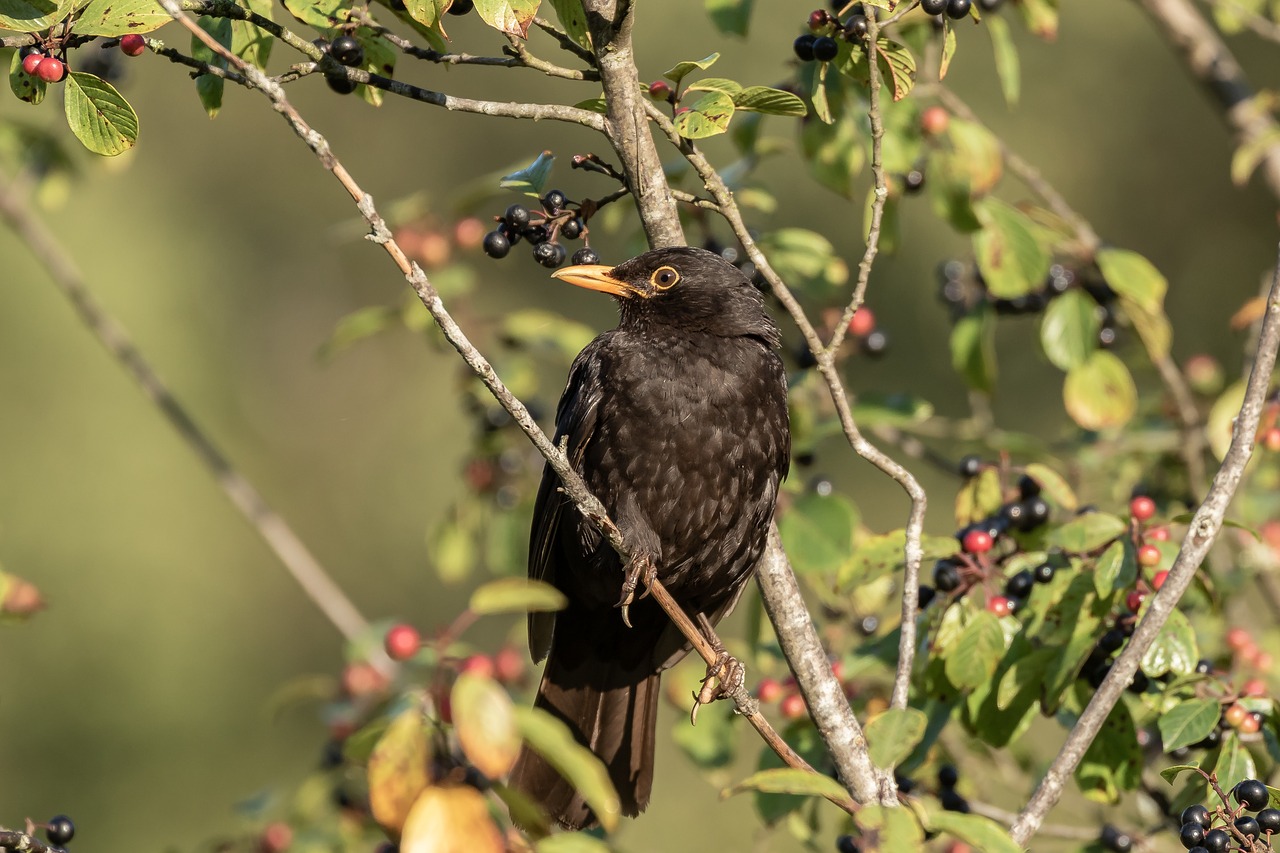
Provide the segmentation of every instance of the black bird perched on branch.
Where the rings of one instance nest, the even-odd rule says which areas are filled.
[[[634,556],[625,566],[598,529],[581,515],[560,489],[559,477],[547,466],[537,495],[531,533],[529,576],[552,583],[567,595],[568,607],[558,613],[536,613],[529,616],[529,642],[534,660],[548,659],[535,704],[565,722],[578,740],[604,761],[628,817],[647,807],[652,786],[660,673],[687,654],[688,642],[651,598],[633,595],[644,571],[651,570],[694,621],[702,613],[712,625],[732,609],[762,554],[780,483],[788,469],[790,444],[785,373],[777,353],[781,332],[765,310],[762,295],[739,270],[714,253],[690,247],[649,251],[618,266],[580,265],[556,271],[554,277],[617,297],[620,310],[619,326],[598,337],[576,357],[557,411],[556,444],[564,441],[568,458],[618,526]],[[537,802],[561,826],[574,829],[596,824],[596,817],[573,788],[543,758],[526,748],[511,774],[511,784]]]

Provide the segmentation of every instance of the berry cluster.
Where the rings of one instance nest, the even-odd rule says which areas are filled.
[[[567,253],[559,238],[575,240],[581,237],[586,240],[589,230],[580,212],[582,205],[567,199],[561,190],[551,190],[542,197],[540,210],[532,211],[520,204],[512,204],[501,217],[497,217],[498,227],[484,236],[483,247],[486,254],[495,259],[505,258],[513,245],[526,238],[533,246],[533,259],[544,267],[555,269],[564,263]],[[573,264],[594,264],[599,262],[599,256],[586,244],[572,255]]]
[[[29,45],[20,49],[19,53],[22,69],[29,76],[34,77],[48,83],[55,83],[60,82],[66,78],[68,71],[65,61],[51,55],[42,47],[37,45]]]
[[[838,38],[857,45],[866,39],[869,29],[867,13],[861,3],[854,3],[847,17],[842,22],[838,13],[845,4],[836,4],[836,14],[823,9],[814,10],[807,18],[808,31],[794,40],[793,47],[796,56],[802,61],[830,62],[839,55]]]
[[[1273,850],[1272,837],[1280,834],[1280,810],[1270,807],[1270,794],[1265,784],[1258,779],[1246,779],[1235,786],[1229,797],[1237,804],[1234,809],[1225,804],[1212,811],[1202,804],[1191,805],[1182,812],[1179,839],[1183,846],[1192,853],[1226,853],[1231,849],[1260,852]]]
[[[925,14],[932,16],[939,16],[944,14],[948,17],[957,20],[967,17],[970,13],[972,5],[972,0],[922,0],[920,7]],[[983,2],[979,0],[979,5],[985,9],[994,9],[1000,5],[1001,0]]]
[[[756,687],[755,696],[760,703],[768,705],[777,703],[779,713],[784,720],[793,721],[806,719],[808,715],[807,705],[793,676],[787,676],[783,681],[770,677],[762,678]],[[855,689],[852,679],[846,680],[844,676],[843,665],[839,659],[832,658],[830,662],[833,674],[842,685],[847,696],[852,696]]]
[[[330,42],[322,38],[317,39],[312,42],[321,52],[329,55],[339,64],[346,67],[358,68],[364,64],[365,56],[363,45],[351,33],[344,33]],[[326,73],[325,80],[330,89],[339,94],[351,94],[360,84],[341,73]]]

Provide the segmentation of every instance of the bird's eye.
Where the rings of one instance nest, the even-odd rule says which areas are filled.
[[[651,282],[656,289],[663,290],[669,289],[679,281],[680,277],[677,271],[673,268],[669,266],[663,266],[654,272],[651,276]]]

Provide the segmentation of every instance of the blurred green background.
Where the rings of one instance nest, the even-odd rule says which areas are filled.
[[[285,791],[316,764],[325,729],[313,713],[268,714],[269,697],[293,677],[339,670],[342,643],[219,492],[211,478],[114,362],[105,357],[12,234],[0,230],[0,563],[43,589],[50,609],[0,638],[0,825],[65,812],[76,818],[85,850],[191,849],[237,826],[233,803],[263,790]],[[127,159],[92,163],[61,206],[42,212],[99,294],[191,411],[302,536],[366,614],[439,626],[464,603],[467,588],[439,588],[424,533],[461,490],[460,462],[473,426],[458,399],[456,359],[405,332],[384,335],[322,363],[315,354],[342,316],[364,305],[401,302],[406,285],[380,251],[365,242],[348,197],[260,97],[229,87],[221,116],[207,120],[185,71],[151,54],[128,62],[123,90],[142,117],[141,143]],[[1217,115],[1133,2],[1070,0],[1054,45],[1019,36],[1024,67],[1023,103],[1011,112],[1001,102],[984,31],[962,27],[953,83],[989,124],[1042,169],[1109,242],[1147,254],[1169,278],[1177,357],[1205,350],[1235,368],[1241,343],[1225,324],[1275,258],[1276,202],[1256,185],[1237,191],[1227,179],[1232,144]],[[601,139],[573,126],[482,118],[391,98],[377,111],[312,79],[290,87],[296,104],[380,205],[420,192],[443,223],[457,216],[454,200],[469,181],[552,148],[561,157],[555,182],[574,196],[606,192],[605,179],[568,171],[572,152],[611,153]],[[966,249],[921,201],[904,209],[904,250],[877,263],[869,299],[893,342],[883,362],[854,361],[853,390],[910,390],[952,415],[964,413],[964,396],[949,366],[946,313],[934,297],[934,264]],[[636,39],[642,78],[654,78],[676,61],[722,51],[716,72],[751,84],[784,79],[792,40],[814,2],[760,2],[747,40],[719,38],[696,3],[652,0],[639,4]],[[630,849],[761,846],[748,798],[717,804],[717,791],[665,744],[654,806],[618,837]],[[1035,320],[1002,323],[997,417],[1005,425],[1052,435],[1064,428],[1057,372],[1034,354]],[[613,322],[610,302],[549,281],[520,245],[503,263],[469,257],[480,273],[475,323],[518,305],[547,305],[602,330]],[[794,225],[818,229],[854,264],[861,251],[862,204],[842,201],[807,179],[797,155],[771,159],[761,173],[782,204],[761,226]],[[597,94],[595,85],[548,81],[529,71],[433,66],[401,58],[397,77],[463,96],[572,103]],[[897,488],[832,443],[816,466],[856,500],[873,527],[901,526],[908,505]],[[1246,37],[1233,42],[1259,86],[1280,85],[1273,53]],[[475,19],[448,21],[460,50],[495,55],[502,42]],[[954,480],[920,470],[934,497],[929,527],[947,533]],[[38,108],[0,97],[0,117],[60,124],[59,97]],[[623,259],[624,240],[595,241],[606,262]],[[492,216],[515,198],[496,195],[475,213]],[[512,622],[482,624],[496,646]],[[158,34],[185,49],[187,39],[170,26]],[[791,129],[775,119],[771,131],[793,142]],[[533,37],[535,51],[552,56],[549,40]]]

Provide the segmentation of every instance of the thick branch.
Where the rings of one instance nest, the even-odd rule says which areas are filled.
[[[685,241],[662,164],[644,116],[645,112],[633,53],[631,36],[633,19],[631,0],[583,0],[607,105],[606,133],[620,159],[627,184],[635,198],[638,212],[650,246],[656,248],[684,245]]]
[[[1080,717],[1045,776],[1013,826],[1010,834],[1022,846],[1034,835],[1052,806],[1057,802],[1067,781],[1137,670],[1139,663],[1191,582],[1221,529],[1224,516],[1253,452],[1258,427],[1280,345],[1280,259],[1278,263],[1267,300],[1267,308],[1242,405],[1235,421],[1231,444],[1206,497],[1194,515],[1185,538],[1165,582],[1151,600],[1150,606],[1126,647]]]
[[[1177,49],[1191,74],[1205,85],[1216,105],[1220,108],[1229,127],[1234,131],[1237,148],[1276,133],[1280,126],[1255,99],[1255,93],[1242,68],[1212,26],[1189,0],[1139,0],[1172,45]],[[1273,196],[1280,200],[1280,138],[1276,138],[1264,149],[1260,166],[1264,181]]]
[[[39,261],[85,325],[108,352],[126,370],[213,475],[222,490],[263,539],[308,596],[348,641],[366,633],[368,623],[285,521],[267,503],[254,486],[234,468],[229,460],[182,406],[131,341],[123,328],[107,313],[88,290],[83,277],[48,230],[32,214],[32,207],[19,198],[5,179],[0,176],[0,217]]]
[[[11,851],[11,853],[66,853],[66,848],[41,841],[31,833],[4,829],[0,829],[0,851]]]

